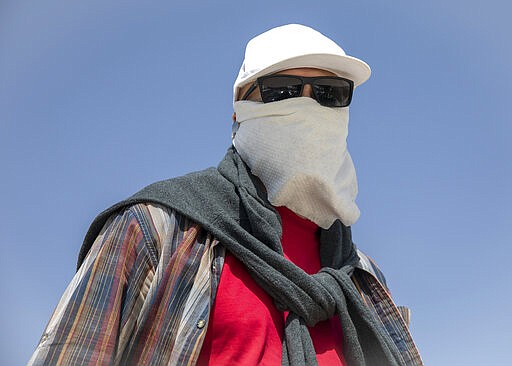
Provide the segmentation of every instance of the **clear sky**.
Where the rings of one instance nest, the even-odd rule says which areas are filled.
[[[510,112],[512,91],[511,4],[505,0],[357,1],[168,1],[34,1],[0,0],[0,198],[4,208],[0,212],[0,365],[26,364],[57,302],[74,273],[77,254],[89,223],[99,211],[150,183],[217,164],[230,144],[233,83],[243,58],[243,50],[248,39],[272,27],[288,23],[309,24],[338,42],[350,54],[365,60],[374,70],[369,82],[357,89],[351,107],[349,146],[358,174],[361,218],[353,227],[354,242],[381,265],[397,303],[412,307],[412,332],[427,365],[509,365],[512,342],[511,288],[512,200],[512,132]]]

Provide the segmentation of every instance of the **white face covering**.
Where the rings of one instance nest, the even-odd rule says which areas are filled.
[[[348,108],[331,108],[322,106],[310,97],[299,97],[265,104],[251,101],[238,101],[234,105],[237,120],[240,124],[233,141],[237,150],[254,175],[258,176],[266,188],[270,203],[276,206],[286,206],[297,214],[307,218],[323,228],[328,229],[336,219],[340,219],[347,227],[356,222],[360,213],[355,201],[357,193],[357,182],[354,165],[347,149],[346,140],[348,133]]]

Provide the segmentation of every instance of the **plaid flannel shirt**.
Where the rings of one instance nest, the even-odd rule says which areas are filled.
[[[209,312],[214,300],[224,261],[225,247],[196,223],[168,208],[147,204],[136,204],[110,218],[95,241],[85,260],[65,291],[52,316],[29,363],[33,365],[195,365],[208,327]],[[352,277],[364,301],[394,341],[407,365],[422,365],[421,358],[408,330],[408,310],[394,305],[381,272],[367,256],[359,252],[361,260]]]

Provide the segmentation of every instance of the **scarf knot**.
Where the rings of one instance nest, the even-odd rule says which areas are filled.
[[[317,274],[309,275],[312,286],[305,290],[301,307],[295,307],[295,311],[291,311],[284,302],[276,301],[276,307],[282,311],[290,311],[299,318],[309,327],[313,327],[320,322],[330,319],[341,311],[339,303],[332,294],[338,294],[343,293],[343,289],[341,283],[337,280],[337,276],[348,275],[352,270],[351,266],[346,266],[341,269],[333,271],[333,268],[322,268]],[[343,301],[340,306],[344,309]]]

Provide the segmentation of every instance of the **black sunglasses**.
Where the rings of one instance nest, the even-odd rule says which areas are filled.
[[[276,75],[270,75],[259,77],[247,91],[241,99],[244,100],[259,86],[261,98],[264,103],[268,103],[302,96],[304,85],[307,84],[311,85],[314,99],[323,106],[330,107],[345,107],[350,104],[352,97],[354,85],[353,81],[341,77],[329,76],[306,77],[291,75],[280,74]]]

